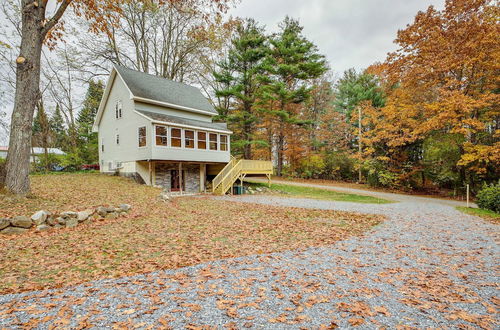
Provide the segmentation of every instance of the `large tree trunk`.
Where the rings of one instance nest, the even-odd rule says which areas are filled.
[[[9,146],[8,154],[6,164],[6,170],[5,185],[8,191],[17,194],[25,194],[29,192],[30,188],[29,176],[30,164],[30,150],[32,131],[32,126],[34,111],[37,103],[40,97],[39,85],[40,79],[40,64],[41,52],[44,39],[44,35],[42,23],[45,15],[45,8],[36,7],[32,1],[22,0],[22,37],[20,49],[20,54],[17,60],[16,77],[16,89],[13,113],[12,112]]]

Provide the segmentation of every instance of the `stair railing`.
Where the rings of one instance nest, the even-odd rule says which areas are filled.
[[[237,161],[236,158],[231,155],[230,157],[231,157],[229,162],[218,174],[213,180],[212,183],[212,191],[215,192],[216,188],[220,185],[225,177],[232,169]]]

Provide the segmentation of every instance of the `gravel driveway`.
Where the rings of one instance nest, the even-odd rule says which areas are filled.
[[[498,328],[499,290],[498,243],[499,233],[497,226],[481,219],[458,212],[446,201],[398,196],[399,203],[377,205],[258,195],[219,197],[229,201],[386,214],[388,220],[363,237],[354,238],[326,247],[218,261],[181,269],[111,280],[101,280],[66,289],[0,296],[0,328],[29,326],[41,328],[54,327],[120,327],[129,328],[166,327],[195,329],[206,324],[218,328],[266,328],[270,329],[355,327],[365,328],[406,326],[419,327],[449,327]]]

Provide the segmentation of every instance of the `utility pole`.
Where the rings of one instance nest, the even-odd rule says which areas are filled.
[[[361,161],[362,159],[362,146],[361,139],[362,135],[362,131],[361,114],[362,116],[361,109],[361,108],[358,104],[358,142],[359,156],[359,160],[358,179],[358,183],[361,183],[362,179]]]

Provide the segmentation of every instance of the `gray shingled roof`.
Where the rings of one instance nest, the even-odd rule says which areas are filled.
[[[133,70],[127,68],[122,66],[115,66],[115,68],[128,86],[134,96],[172,104],[180,106],[192,108],[217,114],[216,110],[204,96],[198,88],[156,76]]]
[[[208,129],[212,129],[222,131],[229,133],[233,133],[227,128],[227,123],[218,123],[206,122],[195,120],[183,118],[180,117],[163,114],[148,111],[138,110],[136,109],[137,112],[149,118],[150,120],[155,121],[165,122],[182,125],[193,126]]]

